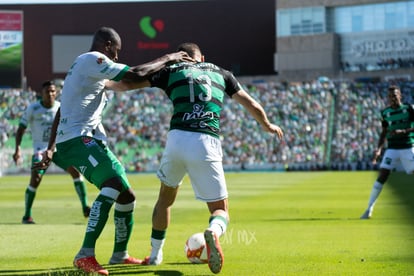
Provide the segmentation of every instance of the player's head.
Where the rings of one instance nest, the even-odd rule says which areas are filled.
[[[402,99],[400,88],[397,86],[393,85],[388,88],[388,99],[390,106],[395,108],[400,106],[401,104],[401,97]]]
[[[55,83],[53,81],[47,80],[49,81],[45,81],[42,85],[42,88],[41,99],[44,106],[49,107],[53,106],[54,103],[57,95],[57,91]]]
[[[121,49],[121,39],[119,35],[113,28],[107,27],[100,27],[95,33],[93,39],[92,45],[91,47],[91,51],[98,51],[104,54],[109,58],[114,61],[118,61],[118,54]]]
[[[192,43],[186,42],[188,43],[183,43],[178,46],[177,51],[183,51],[187,53],[190,57],[194,59],[198,62],[204,62],[204,58],[198,45],[194,43]]]

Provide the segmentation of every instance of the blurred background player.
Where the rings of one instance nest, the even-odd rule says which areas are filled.
[[[32,160],[32,164],[42,159],[42,152],[47,149],[52,124],[57,111],[60,106],[60,102],[55,100],[57,95],[57,89],[55,84],[51,81],[45,81],[42,85],[42,89],[40,94],[41,98],[37,101],[29,105],[20,119],[19,126],[16,133],[15,142],[15,152],[13,156],[14,163],[18,164],[22,158],[21,153],[21,142],[26,129],[30,126],[32,137],[33,153]],[[46,169],[39,170],[35,169],[31,171],[30,182],[25,192],[25,212],[21,222],[24,224],[33,224],[35,223],[32,217],[32,207],[36,194],[37,189],[39,186]],[[81,202],[84,217],[89,217],[90,208],[87,204],[87,197],[85,185],[82,175],[73,167],[69,167],[66,171],[72,176],[75,188]]]
[[[166,144],[157,175],[161,182],[159,196],[153,211],[151,241],[151,255],[144,261],[148,264],[153,265],[161,264],[163,257],[162,249],[165,241],[166,231],[170,221],[170,209],[174,202],[183,178],[188,172],[196,198],[206,203],[210,213],[209,224],[204,233],[207,249],[209,269],[214,273],[219,273],[222,268],[224,257],[218,238],[225,233],[229,221],[228,204],[228,195],[222,161],[222,150],[220,138],[220,115],[224,99],[226,95],[240,103],[267,132],[275,134],[280,140],[283,136],[283,132],[279,126],[270,123],[262,106],[249,95],[230,72],[210,63],[204,61],[204,57],[196,43],[184,43],[178,47],[178,51],[185,51],[196,62],[181,62],[173,64],[161,70],[150,78],[151,86],[163,89],[173,104],[174,109]]]
[[[413,105],[402,102],[401,89],[397,86],[390,86],[388,89],[388,100],[389,106],[381,111],[382,122],[382,131],[380,135],[377,148],[374,153],[374,157],[373,161],[375,164],[380,155],[387,140],[387,147],[384,153],[379,171],[379,175],[372,188],[367,208],[360,218],[363,219],[369,219],[372,215],[376,201],[380,194],[391,172],[396,169],[403,168],[407,174],[412,174],[414,170],[414,109]]]

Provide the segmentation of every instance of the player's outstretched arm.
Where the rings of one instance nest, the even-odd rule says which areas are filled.
[[[280,140],[283,138],[283,130],[277,125],[270,123],[267,117],[266,113],[261,105],[255,100],[244,90],[240,90],[234,94],[232,98],[244,106],[248,111],[262,127],[265,131],[276,134]]]
[[[146,79],[150,76],[163,68],[170,63],[174,63],[184,61],[188,61],[193,62],[194,60],[185,52],[181,51],[176,53],[167,54],[150,62],[132,67],[126,72],[122,80],[118,82],[112,81],[108,81],[105,85],[107,89],[113,90],[118,92],[132,90],[145,87],[150,87],[150,82]]]

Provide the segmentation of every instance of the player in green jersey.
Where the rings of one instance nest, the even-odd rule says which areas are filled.
[[[206,202],[210,214],[208,226],[204,232],[208,254],[208,261],[210,269],[213,273],[220,273],[224,259],[218,238],[225,233],[229,221],[228,204],[228,195],[222,162],[222,150],[220,138],[220,114],[225,96],[230,97],[240,103],[249,112],[265,131],[276,134],[280,140],[283,136],[283,130],[278,126],[270,123],[262,106],[251,97],[241,86],[232,73],[204,60],[203,56],[198,46],[193,43],[185,43],[179,46],[178,50],[187,52],[196,62],[181,62],[173,64],[161,70],[150,78],[151,86],[163,89],[172,102],[174,107],[165,148],[157,175],[161,182],[161,186],[158,199],[154,207],[152,222],[151,244],[152,248],[150,256],[146,258],[145,263],[152,265],[162,264],[163,256],[162,248],[165,241],[166,231],[170,221],[170,210],[175,200],[180,185],[185,174],[189,175],[196,199]]]
[[[60,102],[56,100],[57,92],[56,85],[51,81],[45,81],[42,86],[39,100],[30,104],[25,111],[19,122],[19,126],[16,133],[15,140],[15,152],[13,155],[13,159],[17,165],[21,159],[21,145],[22,139],[27,128],[30,127],[32,136],[33,154],[32,159],[32,163],[40,161],[42,157],[42,152],[46,150],[49,141],[50,131],[55,115],[60,106]],[[25,212],[21,222],[24,224],[33,224],[35,223],[32,217],[32,208],[36,193],[46,169],[31,170],[30,182],[25,191]],[[85,184],[82,176],[74,167],[70,166],[66,171],[72,176],[76,191],[81,202],[84,217],[89,217],[90,208],[87,203],[87,198]]]
[[[361,219],[369,219],[372,215],[376,201],[380,194],[386,181],[392,171],[399,168],[403,168],[408,175],[414,173],[414,108],[411,104],[403,103],[400,88],[396,86],[390,86],[388,89],[388,98],[389,106],[384,109],[381,113],[382,119],[382,131],[380,135],[377,148],[374,153],[374,157],[373,161],[375,164],[381,153],[387,140],[387,145],[381,162],[379,171],[379,175],[374,184],[369,198],[368,207],[361,217]]]

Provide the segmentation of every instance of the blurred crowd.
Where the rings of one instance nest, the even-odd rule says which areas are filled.
[[[380,111],[386,104],[386,90],[390,83],[386,82],[373,83],[333,82],[327,79],[319,79],[311,82],[295,83],[283,83],[267,81],[248,82],[243,84],[246,90],[258,101],[262,104],[272,122],[281,126],[286,134],[282,141],[260,129],[259,125],[242,106],[227,97],[224,104],[222,113],[221,134],[225,168],[229,170],[360,170],[374,169],[371,160],[381,130]],[[108,101],[103,121],[109,137],[108,143],[130,172],[153,171],[157,169],[168,130],[172,106],[162,90],[146,88],[140,90],[121,93],[107,91]],[[4,149],[7,139],[13,139],[19,118],[27,105],[35,99],[35,93],[30,91],[4,90],[0,95],[0,127],[2,135],[1,145]],[[412,102],[414,82],[401,82],[396,84],[401,86],[404,102]]]
[[[17,129],[13,124],[13,121],[18,121],[26,107],[32,102],[36,99],[36,93],[31,91],[25,91],[18,89],[1,89],[0,94],[0,148],[3,148],[10,137],[14,138],[14,134]]]

